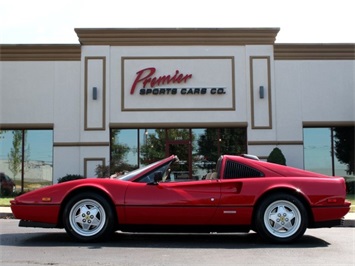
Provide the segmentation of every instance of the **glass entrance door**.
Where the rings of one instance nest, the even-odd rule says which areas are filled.
[[[178,141],[180,142],[176,143],[168,142],[167,144],[167,148],[168,154],[166,155],[172,155],[172,154],[176,155],[180,159],[178,163],[172,165],[171,172],[171,177],[172,181],[184,181],[191,180],[192,178],[192,174],[191,151],[191,146],[189,142],[185,141]]]
[[[173,165],[172,172],[172,178],[176,181],[182,181],[191,180],[193,175],[192,174],[192,149],[191,142],[192,144],[191,137],[192,139],[191,133],[191,129],[167,129],[166,132],[167,139],[166,142],[166,155],[168,156],[173,154],[179,157],[179,163]]]

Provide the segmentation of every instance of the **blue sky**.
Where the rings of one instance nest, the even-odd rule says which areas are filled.
[[[276,43],[355,43],[355,27],[354,0],[321,1],[309,0],[246,0],[224,0],[214,1],[210,0],[200,1],[182,0],[169,2],[165,0],[133,0],[127,1],[105,0],[98,1],[88,0],[51,0],[0,0],[0,43],[79,43],[73,28],[195,28],[204,27],[213,28],[234,27],[277,27],[281,29],[277,37]]]

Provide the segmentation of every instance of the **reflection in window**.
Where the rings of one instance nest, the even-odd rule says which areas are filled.
[[[348,176],[354,176],[354,127],[335,127],[333,128],[304,128],[304,165],[306,170],[317,172],[328,175],[336,175],[345,177]]]
[[[165,129],[139,129],[140,135],[140,162],[141,166],[147,165],[156,161],[160,160],[165,157],[165,151],[166,133]]]
[[[306,170],[308,170],[328,175],[332,175],[331,145],[331,132],[329,128],[304,128],[304,166]]]
[[[190,130],[188,129],[167,129],[167,139],[170,140],[174,141],[185,140],[190,140]]]
[[[53,130],[6,130],[0,132],[0,142],[1,146],[0,151],[0,172],[2,172],[9,176],[15,182],[17,191],[20,192],[29,191],[51,184],[53,179],[52,175],[53,161]]]
[[[52,184],[52,178],[53,148],[52,150],[53,137],[52,130],[27,130],[27,138],[25,138],[25,162],[26,160],[25,169],[25,187],[29,190],[35,189],[47,185]]]
[[[219,140],[221,148],[220,149],[220,154],[241,154],[246,153],[246,135],[245,128],[223,128],[221,129],[220,130],[220,136]]]
[[[177,180],[184,180],[188,179],[192,180],[201,179],[215,169],[216,162],[221,154],[239,154],[246,153],[246,128],[220,128],[172,129],[165,129],[160,128],[156,129],[111,129],[111,173],[125,171],[130,171],[159,160],[173,154],[179,156],[180,162],[173,170]]]
[[[197,145],[195,148],[198,155],[204,157],[200,159],[202,159],[215,162],[217,161],[220,154],[220,147],[219,143],[220,141],[219,130],[216,128],[207,128],[209,129],[204,129],[202,134],[199,134],[197,141]]]
[[[111,174],[120,172],[124,172],[133,170],[138,168],[138,155],[137,157],[138,150],[137,146],[138,142],[138,131],[135,129],[131,129],[121,130],[115,129],[111,131],[111,151],[110,170]]]
[[[222,129],[214,128],[206,128],[203,133],[199,132],[198,134],[197,147],[199,155],[204,155],[205,159],[215,162],[217,161],[220,155],[225,154],[234,155],[246,153],[246,128],[220,128]]]
[[[335,175],[346,176],[355,176],[355,150],[354,152],[355,146],[355,127],[333,127],[332,131],[334,143],[334,148],[335,160],[334,169]]]

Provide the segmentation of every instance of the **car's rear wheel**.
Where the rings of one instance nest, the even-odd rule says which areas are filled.
[[[76,240],[87,242],[102,240],[106,238],[114,232],[114,219],[113,212],[110,205],[105,198],[98,194],[94,193],[83,193],[75,196],[66,204],[63,214],[63,220],[66,231],[70,236]]]
[[[258,234],[265,240],[278,243],[284,243],[292,241],[302,237],[307,227],[308,221],[307,212],[302,202],[296,197],[292,195],[282,193],[278,193],[266,198],[260,205],[256,214],[256,221],[255,223]]]

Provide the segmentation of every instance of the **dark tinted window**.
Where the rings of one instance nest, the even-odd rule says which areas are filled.
[[[248,166],[235,162],[231,161],[227,161],[226,166],[224,173],[224,179],[241,178],[259,177],[263,176],[263,173]]]

